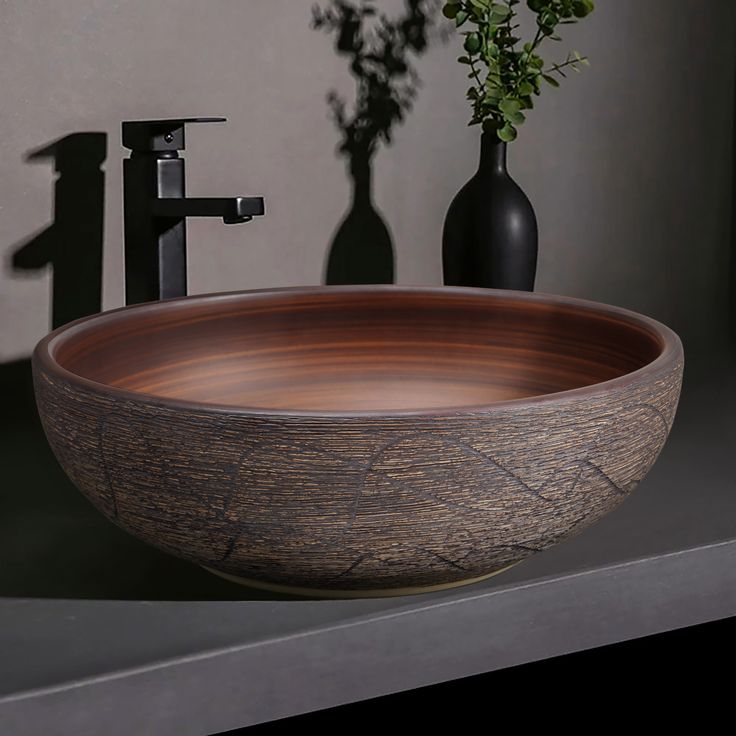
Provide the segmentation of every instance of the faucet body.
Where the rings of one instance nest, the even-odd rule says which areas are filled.
[[[132,151],[131,156],[124,161],[125,292],[127,304],[131,304],[187,295],[186,218],[195,216],[220,217],[226,223],[242,223],[265,213],[263,197],[187,198],[185,194],[185,161],[177,153],[184,148],[184,125],[193,122],[220,122],[223,118],[199,118],[155,121],[131,121],[123,123],[123,145]]]

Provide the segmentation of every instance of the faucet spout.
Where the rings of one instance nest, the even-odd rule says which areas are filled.
[[[178,155],[185,147],[185,126],[190,123],[223,122],[225,118],[182,118],[161,120],[125,121],[122,125],[123,145],[131,150],[131,156],[124,161],[125,288],[127,304],[184,296],[187,292],[187,217],[217,217],[227,224],[243,223],[266,213],[263,197],[243,197],[205,198],[187,197],[185,187],[185,160]]]
[[[226,224],[232,224],[248,222],[255,216],[261,216],[265,214],[264,198],[260,197],[239,197],[220,198],[158,197],[152,204],[152,214],[157,217],[181,219],[187,217],[221,217]]]

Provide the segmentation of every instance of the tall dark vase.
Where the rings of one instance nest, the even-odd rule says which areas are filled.
[[[479,168],[475,174],[462,188],[451,203],[445,221],[443,236],[443,261],[444,283],[448,285],[509,289],[533,291],[535,281],[538,245],[538,234],[536,218],[531,204],[525,194],[508,173],[506,163],[507,145],[497,139],[495,135],[484,133],[481,139],[481,151]]]

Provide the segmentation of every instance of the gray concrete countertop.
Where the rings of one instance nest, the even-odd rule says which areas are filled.
[[[671,438],[649,477],[622,507],[582,534],[482,584],[422,596],[356,601],[319,601],[279,598],[234,586],[136,542],[104,520],[69,484],[58,469],[21,398],[3,439],[4,488],[0,497],[0,731],[6,736],[47,735],[202,735],[736,615],[736,430],[733,362],[718,362],[698,379],[689,379]]]

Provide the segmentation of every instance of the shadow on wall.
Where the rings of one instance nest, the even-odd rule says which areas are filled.
[[[333,0],[325,7],[314,6],[312,13],[312,28],[335,35],[335,51],[350,60],[350,71],[356,82],[356,97],[352,110],[336,91],[330,91],[327,98],[333,120],[341,135],[338,151],[345,158],[352,185],[352,201],[348,213],[337,228],[328,252],[325,275],[325,284],[377,284],[394,282],[394,252],[390,230],[372,201],[372,162],[380,143],[391,144],[392,128],[403,121],[416,96],[420,80],[409,60],[410,55],[418,56],[425,52],[428,45],[428,32],[440,7],[436,0],[404,0],[404,13],[400,17],[390,18],[376,9],[374,0]]]
[[[99,312],[101,308],[101,299],[105,174],[100,168],[107,156],[107,134],[100,132],[80,132],[69,135],[25,155],[27,163],[53,159],[58,177],[55,184],[54,205],[54,221],[44,230],[19,245],[12,258],[12,267],[15,272],[37,271],[52,266],[52,327],[57,327],[75,319]]]

